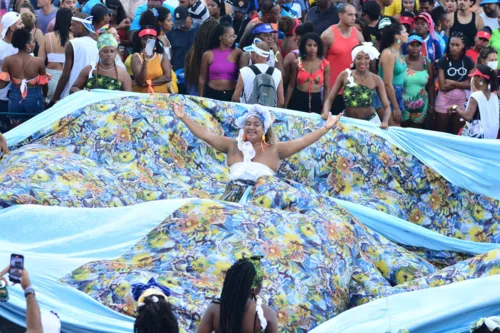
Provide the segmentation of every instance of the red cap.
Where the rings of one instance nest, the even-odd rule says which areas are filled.
[[[400,23],[403,24],[413,25],[414,21],[414,18],[409,16],[401,16],[400,19]]]
[[[484,74],[481,72],[476,68],[474,72],[473,73],[468,75],[469,77],[480,76],[488,80],[490,80],[490,77],[488,75]]]
[[[488,42],[491,38],[491,36],[488,32],[484,31],[481,31],[481,30],[477,32],[476,36],[480,38],[484,38],[488,40]]]
[[[154,29],[147,28],[142,30],[141,30],[138,35],[140,37],[147,36],[145,35],[157,36],[157,31]]]

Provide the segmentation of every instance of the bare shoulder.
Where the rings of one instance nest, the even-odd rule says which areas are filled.
[[[269,321],[272,322],[277,322],[277,314],[275,310],[274,310],[269,306],[265,304],[263,304],[264,317]]]
[[[238,48],[234,48],[232,51],[232,53],[236,54],[238,56],[242,54],[243,52],[244,51]]]
[[[321,38],[323,41],[327,41],[332,42],[334,39],[334,34],[332,29],[328,28],[321,34]]]

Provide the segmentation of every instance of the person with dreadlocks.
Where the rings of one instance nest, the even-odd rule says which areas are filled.
[[[199,78],[203,54],[209,49],[212,38],[219,24],[217,20],[213,18],[208,18],[200,27],[196,34],[194,42],[185,57],[185,85],[189,95],[197,94],[196,90],[199,82]]]
[[[197,331],[199,333],[211,333],[215,331],[217,333],[251,333],[260,332],[273,333],[278,332],[277,317],[275,311],[263,303],[259,294],[262,288],[263,276],[260,262],[261,256],[253,256],[250,258],[244,258],[239,260],[230,267],[226,274],[221,295],[219,299],[213,301],[208,308],[203,316]]]
[[[227,164],[230,169],[230,181],[221,199],[226,201],[246,203],[250,193],[258,178],[265,176],[273,176],[280,166],[282,160],[288,158],[304,149],[317,141],[336,125],[340,117],[333,117],[329,115],[323,126],[300,138],[286,142],[278,142],[271,126],[273,122],[269,109],[260,105],[248,106],[248,110],[234,122],[239,131],[239,135],[236,139],[218,135],[199,124],[186,115],[184,103],[174,105],[174,113],[188,128],[195,136],[204,141],[217,150],[227,155]]]
[[[170,289],[160,284],[152,277],[147,284],[138,283],[132,285],[132,293],[134,300],[138,303],[136,320],[134,324],[134,333],[179,333],[179,327],[177,319],[168,300],[167,300],[170,295]]]

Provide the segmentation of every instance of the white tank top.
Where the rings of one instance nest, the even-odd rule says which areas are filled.
[[[246,180],[255,181],[259,178],[263,176],[273,176],[275,172],[270,168],[262,163],[256,162],[238,162],[230,166],[230,180]]]
[[[61,96],[61,99],[67,97],[71,88],[78,77],[80,73],[83,68],[89,65],[93,65],[97,64],[99,59],[97,46],[97,42],[91,37],[85,36],[86,37],[81,37],[70,40],[73,48],[73,66],[71,71],[69,80]]]

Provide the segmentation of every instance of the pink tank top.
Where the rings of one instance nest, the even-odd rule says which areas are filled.
[[[335,84],[336,79],[341,72],[351,67],[352,61],[351,52],[353,48],[359,44],[359,41],[357,33],[357,29],[354,27],[351,28],[351,35],[347,38],[343,37],[339,31],[336,25],[333,25],[332,28],[334,36],[334,41],[328,51],[326,57],[330,64],[330,88]]]
[[[222,51],[219,49],[213,49],[213,62],[209,65],[208,72],[208,77],[209,81],[216,80],[223,80],[236,81],[238,72],[238,65],[227,60],[228,57],[232,50],[233,49],[227,49],[226,51]]]

